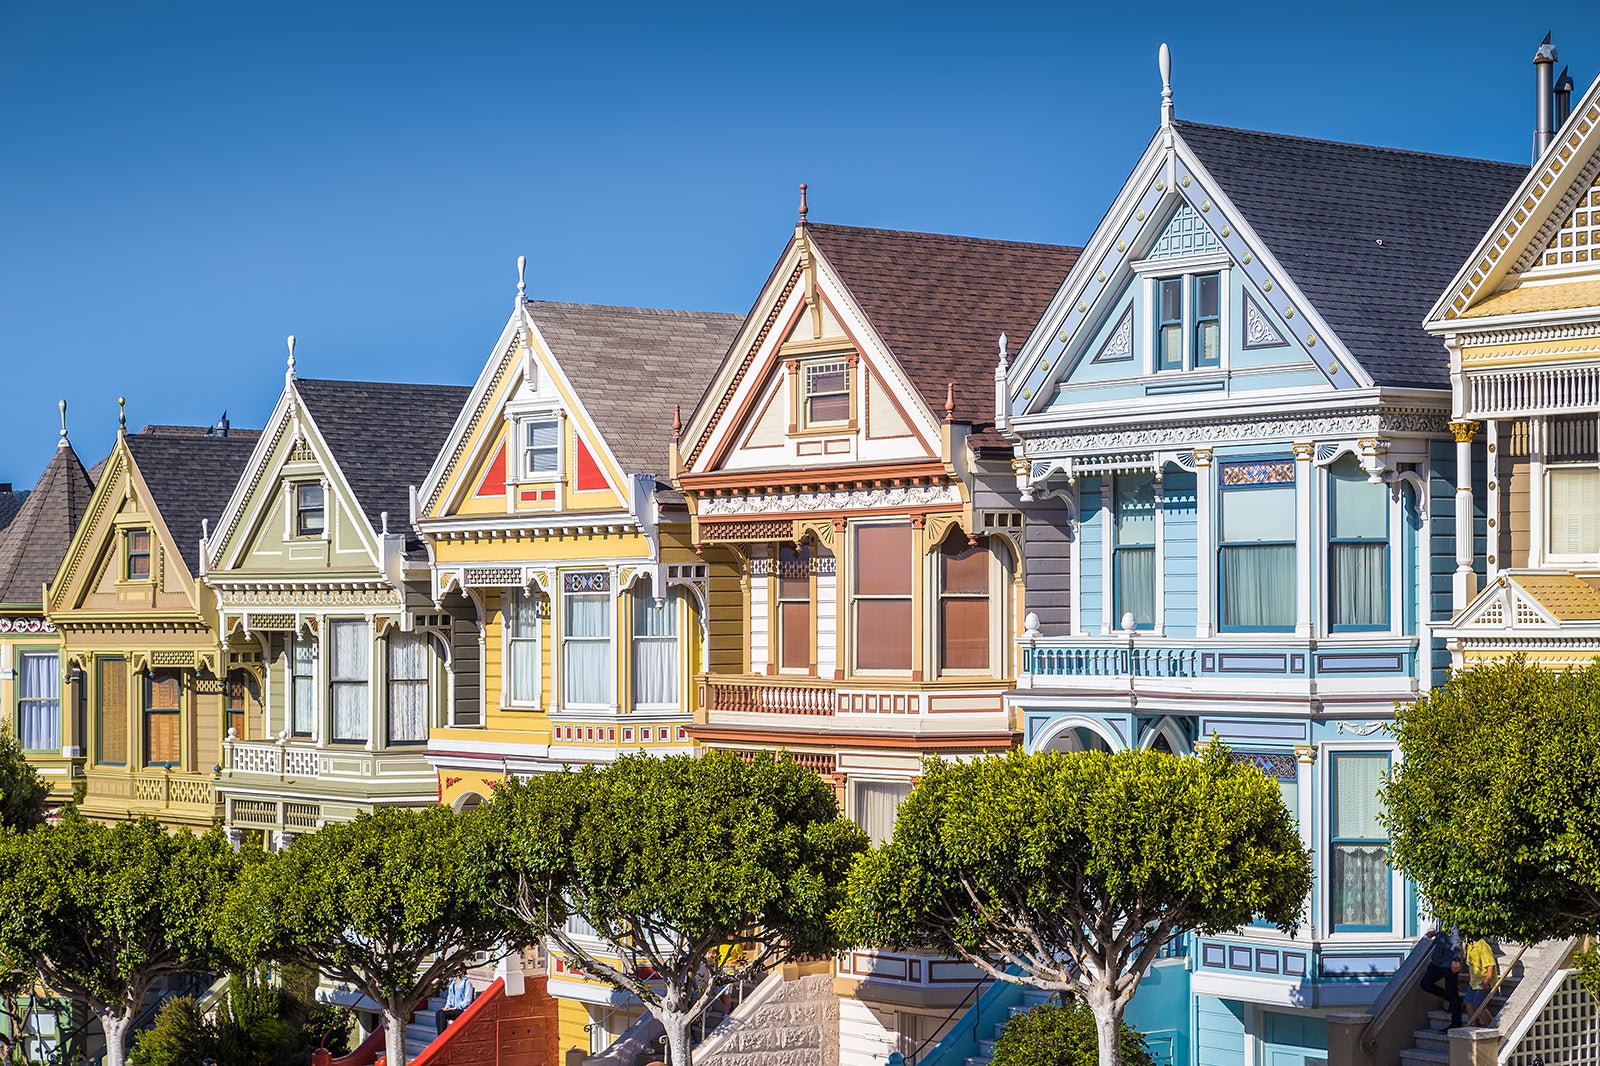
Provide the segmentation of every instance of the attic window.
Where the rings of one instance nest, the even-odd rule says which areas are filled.
[[[526,477],[546,477],[555,475],[558,471],[559,441],[559,422],[553,418],[542,418],[527,421],[522,424],[523,442],[523,470]]]
[[[324,533],[326,526],[325,494],[323,485],[319,482],[299,483],[295,489],[296,519],[296,535],[304,537],[320,536]]]
[[[1157,371],[1214,368],[1221,366],[1221,276],[1217,272],[1198,275],[1188,274],[1156,280],[1154,293],[1156,326],[1155,351],[1155,367]]]
[[[148,580],[151,575],[151,535],[148,529],[128,530],[126,537],[126,575],[129,580]]]
[[[809,364],[804,369],[804,392],[806,424],[812,426],[821,424],[847,422],[850,416],[849,365],[844,359]]]

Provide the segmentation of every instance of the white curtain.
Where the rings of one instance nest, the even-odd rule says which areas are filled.
[[[1145,626],[1154,624],[1155,548],[1119,548],[1115,551],[1117,608],[1114,623],[1120,629],[1123,613],[1132,611],[1137,625]]]
[[[1390,764],[1388,755],[1379,753],[1333,755],[1332,852],[1330,898],[1335,926],[1388,928],[1390,921],[1390,868],[1387,856],[1387,834],[1378,819],[1382,808],[1378,792]]]
[[[18,718],[18,738],[23,749],[33,751],[60,751],[60,675],[58,653],[19,653],[18,683],[19,687]]]
[[[880,844],[891,837],[898,807],[909,794],[911,787],[908,783],[863,781],[855,783],[855,822],[867,833],[873,844]]]
[[[651,581],[644,578],[635,586],[633,604],[634,621],[633,670],[636,705],[676,705],[678,698],[678,598],[671,593],[657,606]]]
[[[539,701],[539,624],[537,594],[528,589],[512,589],[507,591],[506,617],[509,624],[510,686],[512,702],[531,704]]]
[[[611,661],[610,595],[565,595],[565,630],[563,644],[563,684],[566,704],[608,704],[612,702],[613,684]]]
[[[1267,546],[1224,547],[1222,551],[1223,572],[1222,621],[1225,626],[1255,628],[1289,628],[1295,624],[1296,586],[1296,550],[1294,545],[1271,545]]]
[[[428,730],[428,649],[426,636],[419,633],[391,633],[387,640],[388,738],[389,743],[426,742]]]
[[[368,739],[368,698],[367,689],[370,676],[370,649],[367,624],[359,621],[332,621],[328,625],[330,673],[333,719],[333,740],[338,741],[364,741]]]
[[[292,733],[310,736],[314,732],[315,716],[315,644],[313,640],[297,637],[293,639],[291,665],[293,681]]]
[[[1332,567],[1332,623],[1336,625],[1369,626],[1385,626],[1388,619],[1388,599],[1387,586],[1388,552],[1386,543],[1358,542],[1330,544]]]

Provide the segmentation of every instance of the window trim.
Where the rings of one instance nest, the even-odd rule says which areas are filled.
[[[948,593],[945,586],[943,551],[951,536],[962,535],[960,529],[952,529],[945,539],[933,547],[929,554],[934,556],[932,600],[935,614],[933,620],[933,659],[937,677],[996,677],[996,665],[1005,661],[1003,652],[996,647],[996,633],[1004,628],[996,622],[1003,621],[1005,597],[996,595],[996,590],[1004,587],[1006,571],[994,546],[994,537],[988,534],[979,535],[977,545],[970,545],[985,553],[988,590],[982,595],[971,593]],[[967,601],[981,599],[989,605],[987,638],[986,642],[988,665],[983,668],[952,668],[945,665],[944,603],[948,600]]]
[[[1395,626],[1394,593],[1396,586],[1395,560],[1399,554],[1391,550],[1394,546],[1393,536],[1396,528],[1395,501],[1387,485],[1379,483],[1387,498],[1384,503],[1385,531],[1382,538],[1335,537],[1333,532],[1335,517],[1334,466],[1353,457],[1347,453],[1329,463],[1323,470],[1323,542],[1326,546],[1323,570],[1325,583],[1324,609],[1328,633],[1391,633]],[[1384,620],[1383,624],[1363,624],[1333,623],[1335,580],[1333,570],[1333,547],[1338,544],[1369,544],[1380,543],[1384,546],[1384,579],[1383,602]]]
[[[834,431],[848,429],[856,423],[856,360],[851,352],[809,358],[798,362],[798,406],[796,422],[801,431]],[[816,397],[837,397],[845,397],[845,418],[815,421],[811,418],[811,400]],[[844,376],[844,389],[812,394],[811,379],[836,365],[840,368]]]
[[[1296,569],[1302,563],[1298,556],[1298,535],[1287,540],[1235,542],[1224,540],[1222,531],[1226,496],[1230,493],[1246,494],[1264,489],[1282,489],[1286,486],[1295,501],[1295,520],[1297,531],[1299,523],[1298,500],[1300,469],[1295,465],[1295,480],[1255,485],[1224,486],[1221,482],[1221,462],[1213,465],[1212,477],[1216,481],[1215,551],[1216,581],[1214,595],[1214,605],[1217,633],[1294,633],[1297,623],[1292,619],[1288,624],[1280,626],[1248,626],[1227,624],[1224,615],[1226,576],[1225,549],[1232,546],[1289,547],[1296,549]],[[1269,455],[1253,457],[1229,457],[1227,462],[1270,462],[1291,461],[1291,457]],[[1297,602],[1298,588],[1291,590]]]
[[[541,590],[535,585],[506,586],[500,590],[502,670],[500,707],[504,710],[537,711],[543,706],[544,663],[543,618],[539,615],[540,599],[549,602],[549,597],[541,595]],[[517,700],[515,681],[513,674],[513,647],[520,642],[532,643],[534,650],[534,675],[531,682],[536,697],[531,701]],[[532,597],[535,616],[534,633],[530,636],[518,635],[507,601],[511,595]]]
[[[606,570],[592,571],[566,571],[561,576],[561,592],[559,628],[557,642],[561,664],[558,677],[560,688],[558,706],[563,710],[593,711],[598,710],[613,711],[617,709],[617,628],[616,577]],[[577,702],[569,700],[566,673],[567,647],[573,641],[591,644],[606,643],[609,652],[607,656],[609,693],[610,699],[604,702]],[[605,612],[607,631],[605,637],[573,637],[568,631],[567,602],[572,599],[605,600],[607,607]],[[607,588],[603,591],[580,591],[567,589],[568,578],[580,575],[605,574]]]
[[[1557,472],[1575,470],[1600,470],[1600,463],[1588,461],[1554,463],[1546,461],[1539,472],[1541,482],[1543,519],[1541,532],[1543,561],[1548,564],[1563,565],[1593,565],[1600,556],[1600,550],[1592,554],[1574,553],[1558,553],[1553,550],[1554,516],[1554,502],[1553,477]]]
[[[62,709],[65,697],[65,676],[62,669],[62,650],[60,646],[35,645],[18,645],[13,648],[13,672],[12,731],[23,751],[30,754],[61,753],[62,744],[58,743],[54,748],[29,748],[22,744],[23,739],[21,726],[23,702],[40,703],[54,703],[56,708],[55,719],[58,742],[64,740]],[[53,700],[23,696],[23,659],[31,656],[47,656],[56,659],[56,695]]]
[[[1190,370],[1221,370],[1223,358],[1223,308],[1224,302],[1223,271],[1185,274],[1189,290],[1186,307],[1189,320]],[[1216,322],[1218,334],[1217,357],[1215,362],[1202,362],[1200,339],[1202,326],[1209,322]],[[1202,280],[1213,278],[1217,281],[1217,308],[1215,315],[1202,315],[1200,308],[1200,288]]]
[[[155,540],[152,527],[147,525],[127,527],[123,532],[123,580],[127,582],[152,583],[154,579]],[[141,533],[149,539],[147,549],[142,552],[134,552],[133,547],[133,537]],[[134,561],[137,557],[145,560],[145,573],[136,575],[133,571]]]
[[[564,418],[559,410],[541,409],[518,413],[512,420],[513,443],[515,448],[516,480],[522,484],[557,482],[562,480],[564,453]],[[534,425],[551,424],[555,430],[555,442],[553,446],[536,448],[528,442],[528,435]],[[534,452],[550,451],[553,455],[553,468],[544,472],[533,470],[530,461]]]
[[[320,480],[291,481],[291,498],[293,506],[293,516],[292,537],[298,540],[316,540],[325,539],[328,535],[328,494],[326,482]],[[314,487],[321,493],[321,504],[314,508],[305,506],[303,492]],[[305,517],[313,513],[320,515],[321,527],[314,531],[308,531],[305,527]]]
[[[183,764],[183,730],[185,695],[184,670],[174,668],[163,668],[146,672],[142,677],[140,719],[141,767],[149,768],[181,769]],[[178,727],[178,751],[176,761],[151,760],[150,725],[154,715],[170,716],[176,719]],[[155,680],[153,675],[158,672],[170,674],[176,678],[178,687],[177,704],[174,708],[154,708],[152,704]]]
[[[1151,600],[1151,619],[1149,623],[1139,623],[1136,618],[1135,632],[1155,633],[1162,614],[1161,595],[1161,581],[1158,574],[1163,562],[1162,525],[1155,517],[1164,507],[1159,483],[1154,472],[1128,471],[1117,471],[1106,477],[1109,500],[1107,535],[1110,541],[1112,567],[1109,577],[1112,620],[1112,630],[1122,633],[1121,590],[1120,568],[1117,564],[1119,553],[1126,551],[1149,551],[1152,557]],[[1117,536],[1119,498],[1116,486],[1120,480],[1132,476],[1149,477],[1152,505],[1152,541],[1147,545],[1121,545]]]
[[[847,529],[849,558],[849,586],[847,592],[850,672],[852,676],[898,678],[914,678],[918,672],[918,643],[916,639],[922,566],[918,554],[916,527],[908,520],[896,520],[895,515],[850,521]],[[904,595],[860,594],[857,590],[860,574],[859,530],[876,526],[904,528],[908,533],[908,565],[910,569],[908,592]],[[907,649],[907,665],[902,668],[863,668],[860,664],[860,629],[857,606],[863,600],[907,603],[912,620]]]
[[[94,705],[91,711],[94,735],[94,753],[93,764],[97,766],[114,766],[125,767],[129,765],[128,750],[130,740],[128,728],[132,707],[130,678],[128,674],[128,658],[124,655],[93,655],[91,662],[94,684]],[[124,749],[122,758],[118,760],[108,760],[103,757],[104,735],[104,705],[105,695],[102,683],[104,676],[102,670],[102,663],[120,663],[124,674],[124,705],[122,709],[123,719]]]
[[[327,659],[324,671],[325,680],[319,689],[319,696],[325,693],[327,697],[328,740],[331,745],[372,745],[373,719],[374,650],[373,627],[364,617],[329,617],[324,622],[319,644],[325,645],[321,650]],[[365,636],[367,665],[365,680],[357,681],[335,679],[331,645],[334,626],[347,624],[357,626]],[[364,728],[365,736],[358,738],[337,737],[337,701],[333,698],[336,687],[341,685],[352,687],[359,685],[366,691]]]
[[[1386,911],[1389,923],[1380,925],[1335,924],[1333,918],[1334,885],[1333,880],[1333,852],[1336,845],[1381,844],[1387,848],[1391,839],[1348,838],[1334,836],[1334,817],[1337,800],[1337,763],[1341,756],[1382,756],[1387,759],[1389,773],[1399,763],[1399,752],[1393,748],[1376,748],[1353,743],[1349,746],[1323,745],[1317,760],[1325,765],[1324,793],[1328,798],[1321,815],[1321,838],[1327,847],[1326,877],[1321,879],[1323,886],[1320,891],[1324,927],[1329,935],[1370,936],[1375,933],[1392,933],[1402,916],[1398,914],[1396,883],[1397,872],[1391,866],[1388,875]]]
[[[1152,326],[1148,341],[1140,342],[1136,326],[1136,342],[1140,343],[1148,371],[1155,375],[1202,374],[1227,374],[1231,365],[1229,338],[1231,329],[1231,263],[1225,255],[1207,254],[1141,261],[1131,264],[1135,274],[1144,280],[1145,323]],[[1211,275],[1218,276],[1219,361],[1215,364],[1198,364],[1195,355],[1199,321],[1197,317],[1197,278]],[[1181,361],[1177,365],[1163,366],[1161,361],[1160,334],[1161,323],[1160,290],[1162,281],[1181,280],[1183,316],[1180,332],[1183,349]]]

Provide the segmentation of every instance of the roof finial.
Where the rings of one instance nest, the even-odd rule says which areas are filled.
[[[526,300],[526,288],[525,273],[527,260],[525,255],[519,255],[517,259],[518,280],[517,293],[518,307]]]
[[[682,429],[681,410],[681,404],[674,404],[674,418],[672,426],[673,436],[673,440],[675,443],[681,440]]]
[[[61,427],[59,434],[58,448],[65,448],[69,447],[68,433],[66,421],[67,402],[64,398],[58,401]]]
[[[119,413],[119,436],[126,435],[126,401],[125,397],[118,397]]]
[[[295,335],[291,334],[287,336],[287,342],[288,356],[286,374],[286,385],[297,377],[296,370],[296,363],[295,350],[296,340]]]
[[[807,220],[808,209],[807,198],[807,183],[801,183],[799,187],[800,191],[799,216],[799,221],[804,224]]]
[[[955,410],[954,381],[947,383],[947,395],[944,407],[945,413],[945,422],[952,422]]]
[[[1164,42],[1160,46],[1158,56],[1158,64],[1163,83],[1162,94],[1162,124],[1163,128],[1170,126],[1174,118],[1173,97],[1171,82],[1171,54],[1168,44]]]
[[[1002,368],[1008,366],[1009,360],[1008,343],[1008,339],[1005,332],[1001,332],[998,339],[999,357],[999,363]]]

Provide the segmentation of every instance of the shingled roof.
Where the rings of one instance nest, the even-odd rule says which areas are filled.
[[[29,494],[28,490],[14,490],[10,484],[0,485],[0,531],[4,530],[14,519],[21,509]]]
[[[472,390],[465,386],[296,379],[295,387],[374,530],[382,529],[382,514],[387,511],[391,533],[410,532],[410,487],[421,486]],[[408,536],[407,551],[420,546],[420,541]]]
[[[31,492],[20,494],[27,498],[0,536],[0,604],[41,605],[42,586],[53,580],[92,495],[94,484],[72,447],[63,440]]]
[[[1173,123],[1178,133],[1335,333],[1380,385],[1448,388],[1448,356],[1443,344],[1422,330],[1423,319],[1527,174],[1527,166],[1181,122]]]
[[[992,422],[994,381],[999,336],[1004,331],[1016,345],[1029,336],[1082,250],[1074,247],[809,223],[805,230],[936,415],[943,412],[948,384],[955,383],[956,418],[982,425]]]
[[[215,527],[236,486],[260,434],[258,430],[230,429],[223,435],[216,434],[211,427],[152,425],[126,437],[127,447],[153,497],[153,501],[191,575],[199,575],[199,547],[203,520]]]
[[[674,411],[680,405],[687,420],[743,324],[744,316],[732,314],[538,301],[528,301],[527,308],[545,341],[624,471],[630,474],[657,474],[664,485]]]

